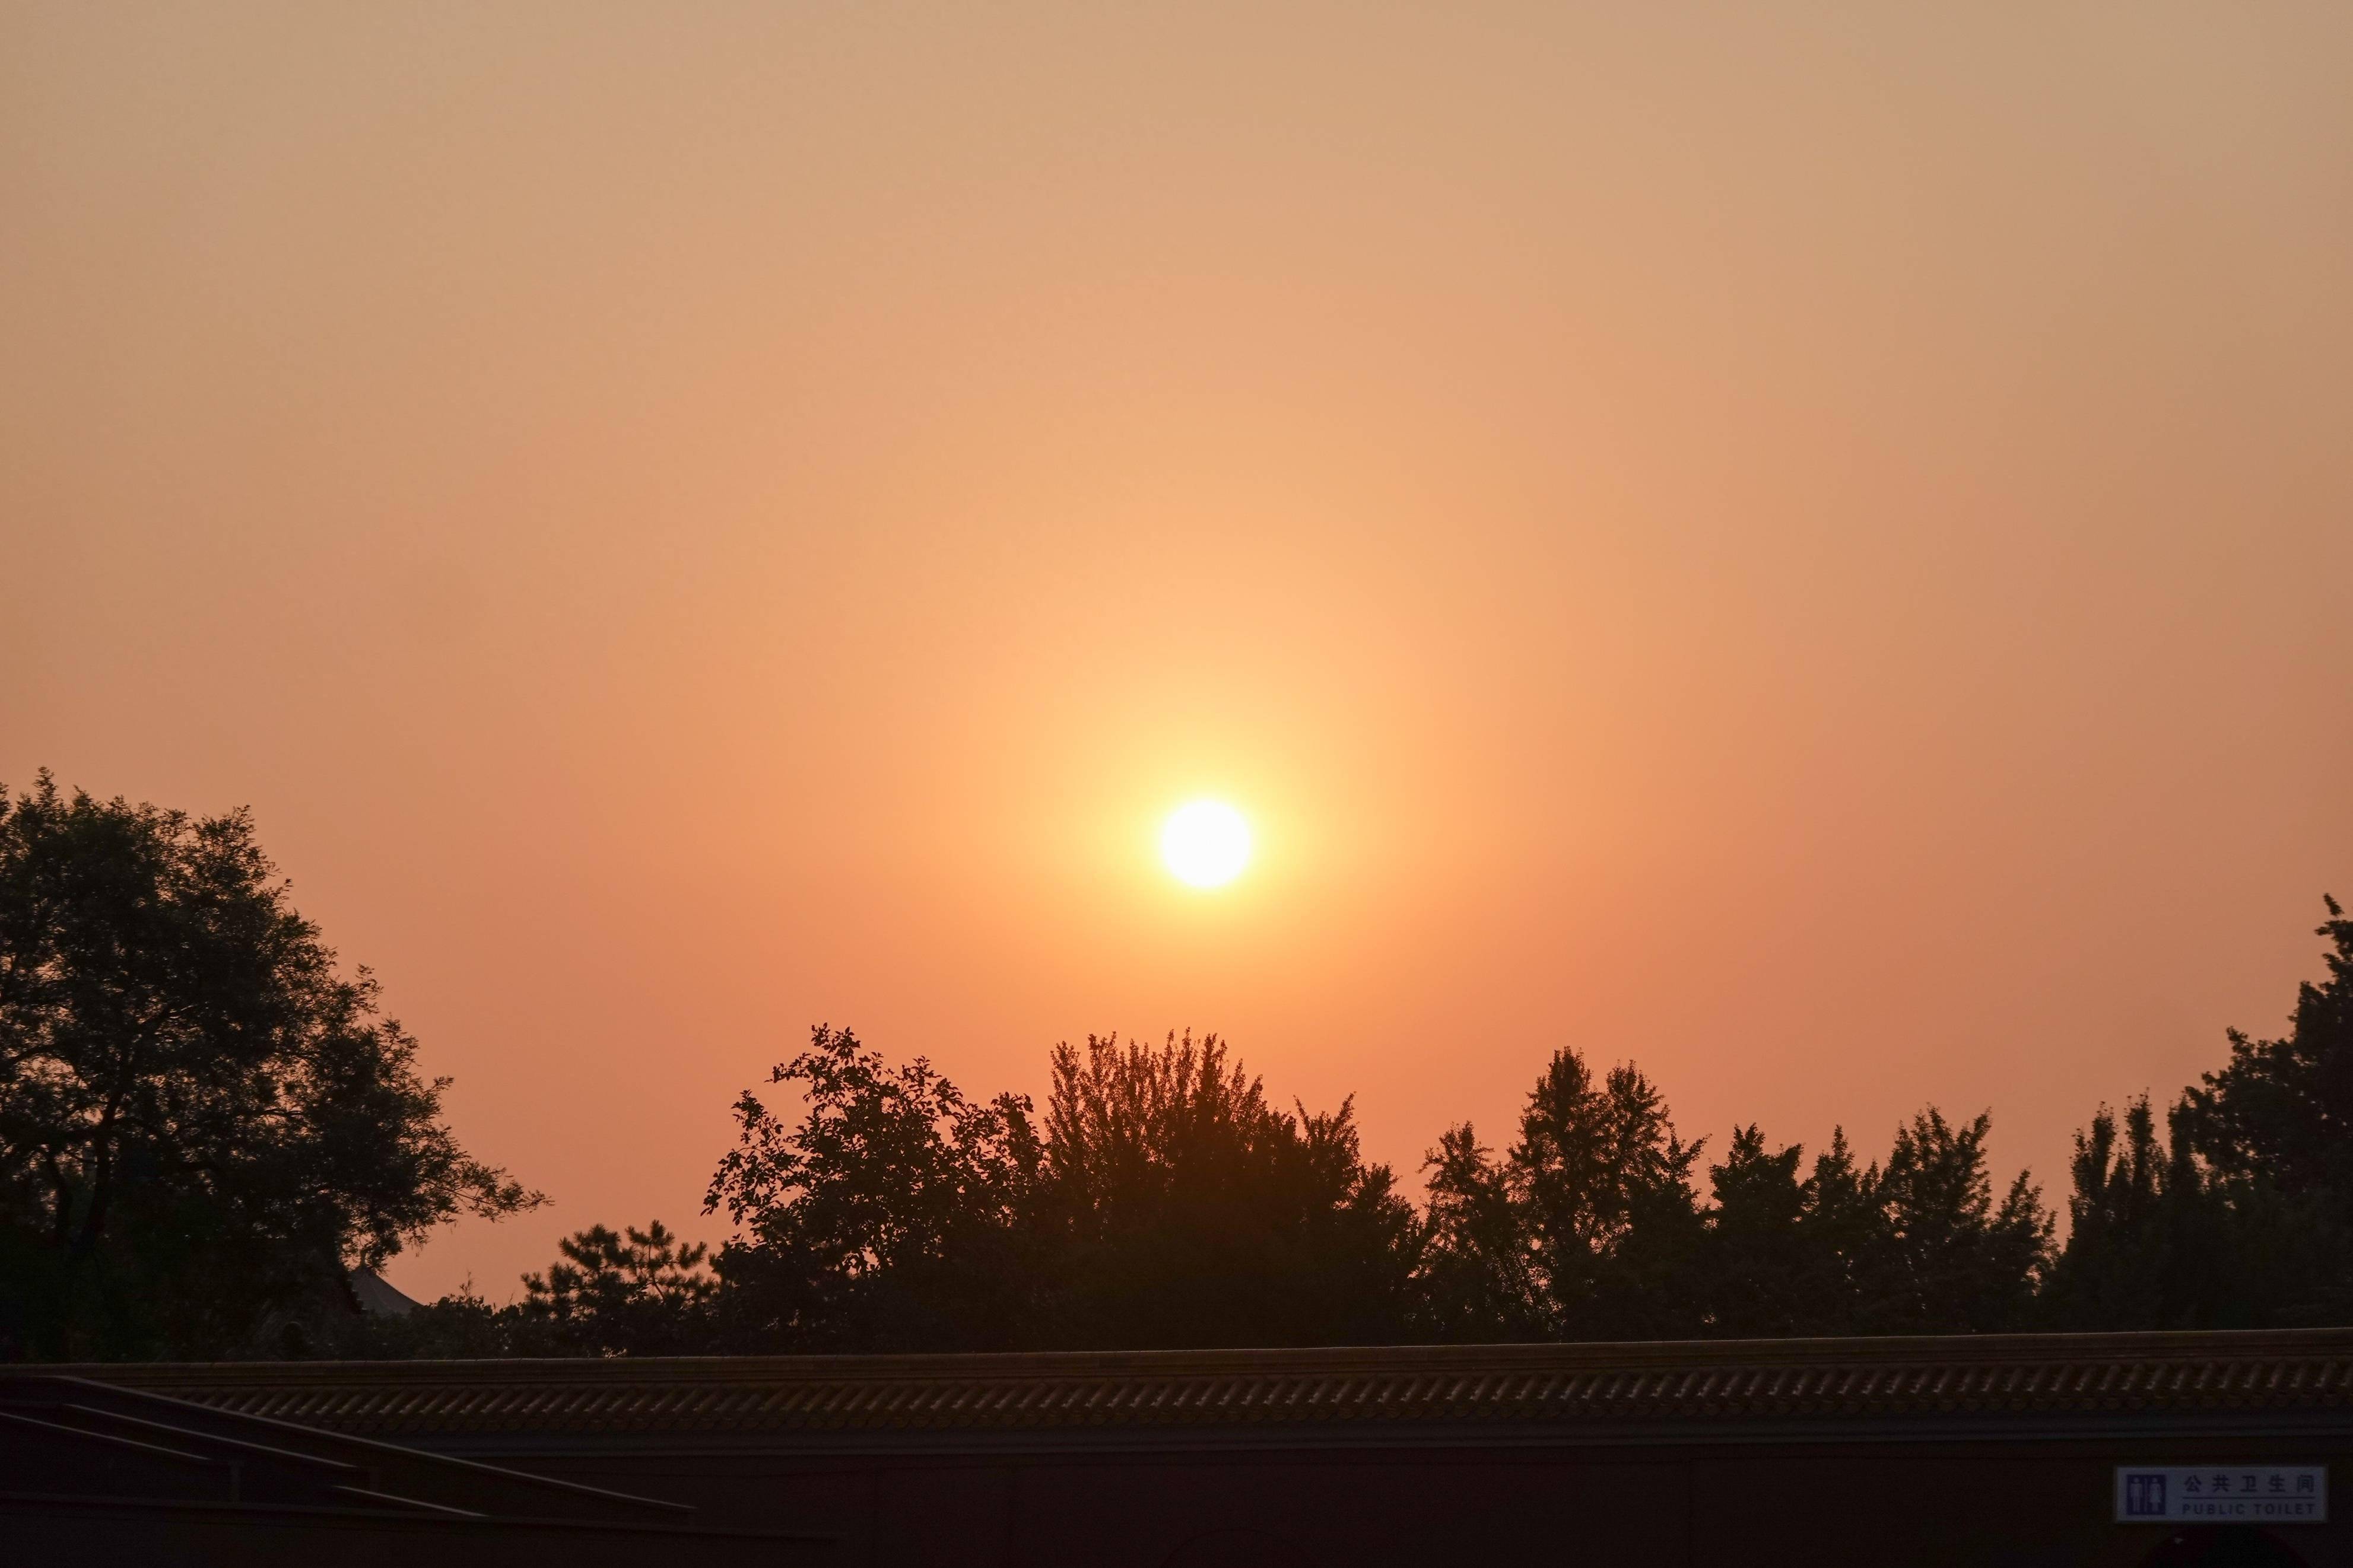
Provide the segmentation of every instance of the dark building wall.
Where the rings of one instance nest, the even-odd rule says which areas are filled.
[[[751,1540],[479,1521],[323,1516],[321,1512],[186,1504],[139,1504],[67,1499],[0,1498],[0,1561],[54,1568],[780,1568],[839,1562],[829,1543]]]
[[[861,1564],[1074,1565],[1159,1568],[1420,1564],[1458,1562],[1676,1564],[1702,1568],[1803,1562],[2122,1568],[2142,1563],[2168,1534],[2164,1527],[2112,1522],[2113,1468],[2117,1464],[2329,1464],[2333,1478],[2353,1475],[2353,1441],[2290,1440],[1778,1444],[1533,1450],[1529,1448],[1229,1449],[1220,1451],[797,1454],[502,1452],[502,1458],[547,1473],[694,1504],[713,1526],[814,1528],[842,1536],[844,1562]],[[2309,1565],[2353,1563],[2353,1528],[2342,1521],[2273,1531]]]
[[[2230,1333],[1991,1336],[1902,1340],[1082,1353],[87,1369],[185,1400],[417,1446],[694,1505],[708,1527],[839,1531],[844,1562],[881,1568],[932,1563],[1200,1568],[1504,1563],[1720,1565],[1833,1563],[2138,1566],[2168,1538],[2163,1527],[2113,1522],[2116,1465],[2327,1465],[2339,1521],[2274,1531],[2308,1568],[2353,1563],[2353,1330]]]

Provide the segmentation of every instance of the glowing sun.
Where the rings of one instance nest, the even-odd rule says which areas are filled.
[[[1250,856],[1251,839],[1247,823],[1235,808],[1221,802],[1204,800],[1183,805],[1167,818],[1161,834],[1161,852],[1166,867],[1179,879],[1197,888],[1216,888],[1230,881],[1243,870]]]

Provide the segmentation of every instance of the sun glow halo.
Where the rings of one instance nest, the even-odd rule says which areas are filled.
[[[1181,880],[1196,888],[1215,888],[1231,881],[1246,867],[1252,847],[1248,825],[1236,808],[1219,801],[1201,800],[1183,805],[1168,817],[1161,834],[1162,857],[1169,870]]]

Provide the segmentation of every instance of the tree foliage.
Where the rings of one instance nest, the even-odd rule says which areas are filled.
[[[1091,1037],[1084,1051],[1058,1047],[1043,1137],[1026,1097],[1006,1094],[976,1105],[922,1058],[894,1068],[845,1031],[818,1027],[809,1049],[773,1070],[771,1082],[802,1085],[806,1111],[790,1125],[748,1091],[738,1102],[739,1143],[722,1160],[707,1201],[739,1227],[716,1261],[727,1287],[729,1343],[759,1348],[1011,1348],[1042,1345],[1287,1342],[1387,1336],[1402,1330],[1414,1218],[1386,1168],[1363,1164],[1349,1108],[1324,1115],[1277,1112],[1217,1040],[1170,1039],[1157,1049]]]
[[[1427,1325],[1451,1339],[1622,1339],[1983,1331],[2025,1323],[2048,1250],[2049,1222],[2022,1174],[1996,1205],[1985,1162],[1986,1116],[1957,1128],[1931,1107],[1898,1131],[1886,1165],[1858,1168],[1841,1131],[1804,1176],[1801,1147],[1770,1148],[1756,1125],[1735,1129],[1723,1161],[1706,1168],[1713,1203],[1702,1203],[1692,1177],[1704,1149],[1677,1136],[1660,1091],[1630,1063],[1614,1068],[1599,1081],[1576,1051],[1557,1051],[1528,1097],[1519,1141],[1501,1161],[1481,1147],[1470,1125],[1451,1129],[1430,1155],[1427,1261],[1420,1276]]]
[[[1048,1249],[1054,1341],[1074,1345],[1353,1343],[1395,1338],[1406,1332],[1417,1221],[1388,1166],[1364,1163],[1349,1102],[1328,1113],[1278,1110],[1215,1036],[1196,1043],[1188,1034],[1155,1047],[1090,1036],[1083,1051],[1065,1043],[1053,1050],[1040,1212]]]
[[[1451,1130],[1425,1161],[1432,1192],[1431,1285],[1471,1289],[1469,1299],[1433,1296],[1428,1315],[1463,1338],[1530,1331],[1541,1337],[1615,1338],[1652,1331],[1662,1338],[1701,1327],[1689,1300],[1673,1288],[1690,1274],[1704,1226],[1689,1175],[1701,1149],[1676,1137],[1660,1091],[1630,1063],[1614,1068],[1598,1083],[1580,1054],[1566,1047],[1555,1053],[1526,1100],[1517,1141],[1498,1163],[1467,1123]]]
[[[2070,1239],[2056,1266],[2044,1310],[2050,1321],[2066,1327],[2250,1327],[2353,1322],[2353,921],[2332,898],[2316,933],[2329,941],[2324,980],[2301,984],[2286,1036],[2263,1041],[2232,1029],[2226,1064],[2185,1089],[2168,1110],[2162,1139],[2147,1097],[2127,1102],[2122,1120],[2104,1106],[2074,1142]]]
[[[514,1339],[543,1347],[545,1353],[588,1356],[692,1353],[708,1346],[717,1282],[704,1266],[710,1249],[704,1244],[683,1244],[657,1219],[643,1228],[626,1226],[620,1233],[598,1224],[559,1242],[559,1258],[543,1274],[524,1275],[525,1296],[515,1310]]]
[[[1630,1063],[1597,1075],[1576,1050],[1556,1051],[1529,1093],[1514,1144],[1498,1156],[1468,1124],[1448,1131],[1427,1160],[1428,1205],[1417,1213],[1386,1167],[1363,1161],[1349,1104],[1329,1113],[1277,1110],[1219,1040],[1172,1036],[1156,1047],[1101,1037],[1054,1048],[1042,1131],[1018,1096],[975,1106],[923,1059],[895,1068],[845,1033],[824,1028],[771,1079],[803,1087],[805,1113],[789,1123],[753,1094],[738,1102],[739,1146],[723,1159],[710,1196],[739,1226],[719,1258],[732,1346],[767,1349],[1098,1347],[1967,1331],[2021,1326],[2047,1259],[2050,1223],[2022,1175],[1997,1201],[1985,1156],[1988,1118],[1955,1125],[1932,1108],[1897,1130],[1886,1163],[1859,1168],[1841,1132],[1802,1176],[1803,1151],[1768,1148],[1757,1128],[1736,1129],[1703,1203],[1694,1179],[1704,1149],[1679,1137],[1661,1090]]]
[[[419,1074],[416,1041],[379,1010],[378,986],[365,970],[345,975],[315,926],[297,913],[243,812],[210,818],[60,792],[47,774],[12,800],[0,791],[0,1274],[9,1285],[1,1331],[33,1353],[94,1356],[233,1353],[271,1313],[342,1290],[344,1268],[376,1265],[457,1214],[503,1215],[536,1201],[508,1176],[465,1153],[442,1118],[443,1080]]]
[[[730,1332],[742,1343],[804,1348],[980,1348],[1012,1337],[1026,1316],[1029,1201],[1040,1184],[1043,1154],[1028,1098],[1007,1093],[976,1105],[921,1057],[895,1068],[846,1031],[818,1026],[807,1050],[772,1069],[770,1083],[802,1085],[807,1109],[798,1123],[787,1123],[749,1089],[736,1102],[739,1143],[722,1159],[706,1196],[706,1213],[724,1208],[740,1233],[721,1250],[716,1266],[730,1288]]]

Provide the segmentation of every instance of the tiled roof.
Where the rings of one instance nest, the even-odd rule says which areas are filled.
[[[139,1365],[74,1368],[83,1374],[253,1415],[379,1436],[700,1435],[1165,1431],[1171,1428],[1347,1429],[1493,1426],[1600,1436],[1639,1426],[1842,1421],[2240,1413],[2248,1416],[2353,1415],[2353,1330],[1708,1342],[942,1355]]]

